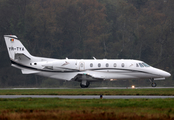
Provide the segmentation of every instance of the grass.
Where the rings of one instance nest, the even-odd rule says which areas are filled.
[[[168,95],[173,96],[174,94],[174,88],[157,89],[159,88],[155,89],[1,89],[0,91],[0,95],[101,95],[99,94],[108,95]]]
[[[81,99],[65,99],[51,98],[53,99],[47,98],[19,98],[17,99],[0,99],[0,119],[11,119],[15,120],[22,119],[55,119],[64,120],[69,119],[73,120],[90,119],[145,119],[174,119],[174,99],[89,99],[85,100]]]
[[[49,98],[19,98],[15,99],[0,99],[0,119],[5,120],[26,120],[24,119],[36,120],[40,119],[49,120],[57,119],[62,120],[83,120],[81,119],[88,120],[92,119],[99,120],[106,120],[111,119],[109,120],[122,119],[133,119],[137,120],[141,119],[142,120],[151,119],[156,120],[154,119],[163,120],[170,119],[174,119],[174,99],[169,99],[171,98],[165,99],[71,99]],[[174,89],[170,88],[164,89],[21,89],[10,89],[0,90],[0,95],[101,95],[99,94],[108,95],[174,95]]]

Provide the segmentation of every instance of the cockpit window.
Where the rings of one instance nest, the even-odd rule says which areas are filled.
[[[140,62],[139,65],[140,67],[144,67]]]
[[[150,67],[148,64],[144,63],[141,63],[146,67]]]
[[[136,63],[136,67],[139,67],[139,65],[140,64]]]

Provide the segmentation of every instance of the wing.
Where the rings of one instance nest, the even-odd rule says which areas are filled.
[[[81,82],[82,80],[91,81],[89,82],[94,81],[101,81],[104,79],[102,78],[88,74],[84,73],[79,73],[72,79],[75,81]]]

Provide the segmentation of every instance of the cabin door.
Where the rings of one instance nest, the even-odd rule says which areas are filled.
[[[79,69],[80,71],[85,70],[85,62],[80,62],[79,65]]]

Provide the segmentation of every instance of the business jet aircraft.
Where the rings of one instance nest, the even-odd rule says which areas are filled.
[[[21,69],[22,73],[25,74],[34,74],[48,77],[53,78],[60,80],[72,81],[72,80],[80,82],[80,86],[83,88],[89,87],[90,83],[90,82],[106,80],[110,80],[110,81],[122,79],[149,79],[151,82],[152,87],[156,87],[157,84],[153,81],[156,80],[162,80],[166,78],[171,76],[171,74],[167,72],[150,66],[142,61],[136,60],[113,59],[110,60],[104,59],[96,60],[98,59],[67,59],[69,58],[63,59],[56,59],[32,56],[18,39],[15,35],[4,35],[5,40],[9,56],[11,61],[11,65],[14,67]]]

